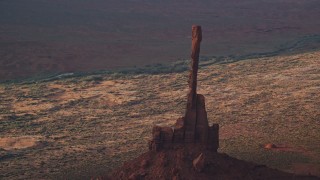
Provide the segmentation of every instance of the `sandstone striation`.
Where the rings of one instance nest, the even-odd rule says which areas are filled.
[[[199,61],[200,48],[200,44],[202,40],[202,32],[200,26],[192,25],[192,39],[191,68],[188,81],[189,87],[189,92],[187,96],[187,103],[186,112],[184,117],[178,119],[173,127],[166,127],[154,126],[152,133],[152,139],[149,144],[149,149],[152,150],[158,151],[161,149],[173,148],[173,147],[186,144],[192,144],[206,148],[215,152],[217,151],[219,144],[219,128],[218,124],[214,124],[209,127],[205,105],[205,99],[203,95],[197,93],[197,77]]]

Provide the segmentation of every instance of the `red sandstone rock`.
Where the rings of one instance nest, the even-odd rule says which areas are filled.
[[[148,160],[144,159],[141,163],[141,168],[145,169],[146,168],[150,165],[149,164]]]
[[[133,178],[138,178],[148,180],[170,179],[183,180],[191,180],[195,179],[208,180],[217,179],[222,180],[227,179],[231,180],[242,179],[251,179],[270,180],[274,179],[285,180],[318,180],[319,178],[312,176],[302,176],[291,174],[268,168],[268,167],[236,159],[224,154],[217,153],[191,144],[186,144],[183,148],[171,149],[164,149],[159,152],[153,151],[149,151],[130,161],[125,163],[124,165],[116,169],[110,174],[102,179],[111,180],[121,180],[128,179],[132,175]],[[192,157],[198,157],[202,152],[205,157],[205,167],[201,173],[194,170]],[[146,158],[148,159],[150,165],[145,170],[144,177],[139,174],[141,169],[139,165]]]
[[[196,103],[197,89],[196,91],[197,85],[197,76],[199,60],[200,48],[200,44],[202,40],[202,34],[201,27],[199,26],[193,25],[192,28],[192,51],[191,56],[192,60],[191,64],[191,68],[189,76],[189,82],[188,80],[189,86],[189,91],[187,105],[187,111],[190,109],[196,109]]]
[[[130,180],[139,180],[144,178],[147,174],[145,170],[140,170],[138,171],[133,173],[127,178]]]
[[[278,147],[274,144],[270,143],[266,144],[264,146],[265,149],[269,149],[276,148]]]
[[[179,180],[179,176],[178,175],[174,175],[176,176],[173,176],[172,180]]]
[[[202,152],[198,157],[193,160],[193,165],[194,169],[198,172],[202,172],[205,167],[205,158]]]
[[[215,152],[217,152],[217,150],[219,146],[219,125],[217,124],[213,124],[213,125],[209,127],[208,136],[207,149],[209,149]]]
[[[157,126],[153,128],[153,135],[152,139],[149,144],[149,149],[152,150],[158,151],[162,148],[172,148],[178,145],[192,143],[209,149],[216,152],[219,144],[218,140],[219,138],[218,133],[219,129],[217,124],[215,124],[210,128],[208,124],[207,113],[205,107],[205,99],[203,95],[197,94],[197,76],[199,60],[200,48],[200,43],[202,39],[202,34],[200,26],[192,26],[192,52],[191,56],[192,60],[191,64],[191,68],[189,76],[189,92],[187,96],[187,105],[186,110],[185,117],[178,119],[173,127],[159,127]]]
[[[207,113],[205,107],[205,99],[203,95],[198,94],[197,97],[197,113],[195,135],[195,140],[203,144],[207,144],[208,140],[208,131],[209,129],[207,117]]]
[[[189,92],[187,96],[187,106],[185,116],[185,135],[184,139],[186,143],[191,143],[195,142],[195,136],[196,130],[195,132],[196,125],[197,119],[196,121],[197,115],[197,77],[199,60],[200,48],[200,44],[202,39],[202,35],[201,28],[202,27],[193,25],[192,28],[192,50],[191,57],[192,59],[191,64],[191,68],[189,76]]]

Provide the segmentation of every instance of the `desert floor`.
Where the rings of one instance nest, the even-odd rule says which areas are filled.
[[[86,178],[107,172],[147,150],[147,143],[151,135],[151,129],[155,124],[172,125],[176,119],[183,116],[186,101],[188,70],[179,73],[139,74],[114,73],[65,78],[57,80],[28,83],[0,83],[0,179],[34,179],[51,178],[55,179],[76,177]],[[294,173],[320,175],[320,95],[320,51],[299,54],[249,59],[237,62],[217,64],[212,64],[210,60],[201,62],[199,73],[198,92],[205,96],[209,122],[220,124],[220,152],[224,152],[233,157],[266,165],[275,168]],[[275,143],[279,148],[274,149],[263,149],[265,143]]]

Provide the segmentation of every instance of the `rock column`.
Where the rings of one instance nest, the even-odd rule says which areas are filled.
[[[153,129],[153,139],[150,141],[149,146],[150,150],[153,150],[157,151],[163,148],[165,149],[174,147],[174,146],[183,144],[186,145],[190,144],[203,147],[209,149],[213,151],[217,151],[219,144],[219,136],[218,134],[219,128],[218,124],[216,124],[209,126],[207,118],[207,113],[205,107],[205,99],[203,95],[197,93],[197,76],[199,63],[200,45],[202,40],[202,36],[201,27],[194,25],[192,28],[192,51],[191,56],[192,60],[188,83],[189,85],[189,91],[187,97],[187,105],[186,110],[185,117],[178,119],[173,127],[163,127],[155,126]]]
[[[191,63],[191,67],[189,77],[189,91],[187,99],[187,106],[185,116],[185,130],[184,139],[186,143],[190,143],[195,142],[195,131],[197,115],[197,78],[199,59],[200,49],[200,45],[202,38],[202,34],[201,27],[199,26],[193,25],[192,28],[192,51],[191,56],[192,60]]]

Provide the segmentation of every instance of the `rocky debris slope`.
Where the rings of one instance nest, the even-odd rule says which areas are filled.
[[[153,180],[166,179],[178,180],[187,179],[200,179],[202,180],[211,179],[279,179],[283,180],[290,179],[319,179],[311,176],[301,176],[292,174],[269,168],[263,165],[260,165],[244,161],[233,158],[225,154],[218,153],[190,145],[190,146],[177,147],[173,149],[167,149],[156,152],[157,151],[150,151],[143,154],[137,158],[129,162],[127,162],[121,167],[115,170],[111,175],[97,178],[99,179],[130,179],[134,180],[143,179],[155,179]]]

